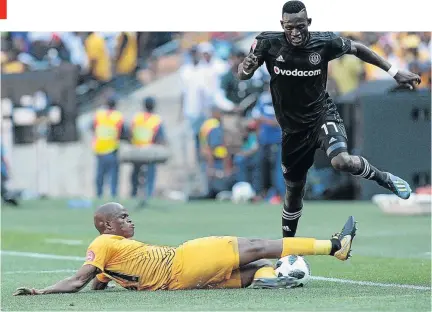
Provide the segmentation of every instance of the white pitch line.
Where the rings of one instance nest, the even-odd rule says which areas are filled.
[[[316,280],[331,282],[350,284],[362,285],[366,286],[387,287],[403,288],[407,289],[426,290],[431,290],[431,287],[412,285],[401,284],[381,283],[366,281],[360,281],[344,279],[315,276],[311,276],[311,279]]]
[[[81,257],[71,256],[63,256],[48,254],[35,253],[29,252],[9,251],[2,251],[4,250],[0,251],[1,255],[16,256],[26,257],[35,258],[51,259],[60,260],[66,260],[81,261],[85,261],[85,258]]]
[[[66,269],[58,269],[60,270],[55,270],[37,271],[10,271],[2,272],[2,274],[12,275],[17,274],[41,274],[60,273],[70,273],[75,272],[78,270]]]
[[[311,276],[311,279],[316,280],[339,283],[351,284],[380,287],[390,287],[410,289],[423,290],[431,290],[431,287],[413,285],[399,284],[381,283],[366,281],[360,281],[344,279],[323,277],[319,276]],[[86,260],[82,257],[70,256],[63,256],[48,254],[34,253],[30,252],[8,251],[0,251],[2,255],[18,256],[34,258],[65,260],[83,261]],[[27,274],[34,273],[46,273],[46,274],[50,273],[73,272],[72,270],[63,269],[65,270],[41,271],[19,271],[3,272],[3,274],[16,274],[23,273],[21,274],[29,273]]]

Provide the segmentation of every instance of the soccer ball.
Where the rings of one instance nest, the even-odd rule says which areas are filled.
[[[310,267],[307,261],[302,256],[290,255],[279,259],[276,264],[276,268],[275,270],[278,277],[284,276],[295,277],[297,280],[296,284],[292,287],[302,287],[309,282],[311,276],[311,272]]]
[[[232,201],[236,203],[242,203],[250,201],[255,195],[255,192],[250,184],[246,182],[238,182],[233,186],[232,191]]]

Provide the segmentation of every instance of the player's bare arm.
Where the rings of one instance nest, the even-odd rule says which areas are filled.
[[[257,57],[252,53],[250,53],[243,61],[239,66],[238,69],[238,78],[241,80],[247,80],[251,78],[256,70],[259,68],[259,65]]]
[[[421,80],[420,76],[414,73],[396,68],[391,64],[383,58],[366,46],[358,42],[352,41],[351,46],[351,50],[349,53],[354,55],[363,61],[376,66],[382,69],[390,74],[398,83],[406,86],[412,89],[415,84],[420,84]]]
[[[84,265],[77,271],[75,275],[60,281],[57,283],[47,288],[38,290],[38,289],[22,287],[17,289],[13,295],[15,296],[22,295],[39,295],[61,293],[74,293],[79,291],[83,288],[97,275],[99,270],[95,266],[89,265]]]

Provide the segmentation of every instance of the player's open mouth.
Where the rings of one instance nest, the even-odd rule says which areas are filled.
[[[302,38],[300,37],[291,37],[291,42],[294,44],[298,44],[302,43]]]

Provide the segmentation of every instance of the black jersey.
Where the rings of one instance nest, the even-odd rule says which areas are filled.
[[[287,41],[283,32],[264,32],[257,36],[250,50],[258,59],[260,65],[265,64],[271,76],[271,93],[277,120],[284,131],[291,133],[302,131],[315,126],[323,115],[333,114],[338,117],[337,111],[326,90],[328,62],[349,52],[351,48],[351,41],[338,36],[331,32],[311,32],[308,41],[301,47],[294,47]]]

